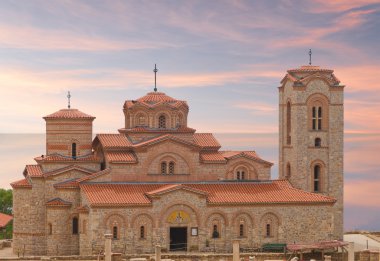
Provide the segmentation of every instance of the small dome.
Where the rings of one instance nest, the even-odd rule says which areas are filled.
[[[164,93],[160,92],[150,92],[146,95],[138,99],[137,101],[142,102],[149,103],[147,104],[152,104],[160,102],[175,102],[179,100],[173,98],[169,96]]]
[[[62,109],[58,111],[43,117],[45,119],[94,119],[96,118],[92,116],[82,112],[77,109]]]

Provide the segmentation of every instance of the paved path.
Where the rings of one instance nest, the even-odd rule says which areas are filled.
[[[0,250],[0,258],[7,257],[17,257],[17,255],[13,254],[13,250],[12,247],[7,247]]]

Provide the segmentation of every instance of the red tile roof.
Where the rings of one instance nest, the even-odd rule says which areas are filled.
[[[150,191],[146,192],[145,194],[149,196],[160,195],[171,192],[176,190],[183,189],[185,190],[194,192],[198,194],[207,195],[207,192],[193,188],[192,187],[180,184],[167,184],[169,185],[165,185],[157,189]]]
[[[138,126],[140,127],[137,127],[129,129],[124,129],[126,128],[119,129],[120,132],[125,133],[137,133],[135,132],[142,133],[194,133],[196,130],[192,128],[186,127],[180,127],[171,129],[165,128],[166,129],[156,128],[151,128],[142,126]]]
[[[308,65],[304,65],[299,68],[291,69],[290,69],[286,71],[290,73],[295,72],[314,72],[318,71],[325,72],[333,72],[333,70],[329,69],[324,69],[319,67],[321,66]]]
[[[138,143],[134,145],[135,148],[152,145],[163,141],[170,140],[174,141],[191,146],[197,146],[197,145],[189,141],[182,139],[179,137],[169,134],[164,134],[142,142]]]
[[[269,165],[273,165],[273,163],[266,161],[260,158],[255,151],[221,151],[221,152],[225,158],[229,160],[241,157],[244,157],[258,161]]]
[[[178,100],[169,96],[164,93],[160,92],[150,92],[146,95],[138,99],[136,101],[149,103],[168,102],[175,102]]]
[[[297,86],[304,86],[310,78],[317,77],[322,77],[329,82],[330,85],[339,85],[340,82],[338,78],[334,75],[333,70],[320,68],[321,67],[317,66],[306,65],[296,69],[291,69],[286,72],[288,72],[285,76],[281,81],[281,83],[284,83],[286,79],[288,79],[297,84]]]
[[[194,136],[194,142],[199,146],[205,149],[207,149],[218,150],[221,146],[217,140],[215,138],[212,133],[195,133]]]
[[[65,162],[69,161],[76,162],[84,162],[82,161],[91,162],[96,162],[97,160],[95,156],[96,155],[90,154],[92,155],[78,156],[74,158],[69,156],[65,156],[57,154],[50,154],[52,155],[40,156],[35,158],[36,161],[39,162],[60,162],[64,161]]]
[[[200,158],[201,162],[208,163],[226,163],[227,161],[223,155],[223,153],[221,152],[201,152],[200,154]]]
[[[125,184],[121,183],[103,184],[81,184],[80,186],[83,190],[91,206],[105,206],[112,205],[116,206],[137,205],[143,205],[150,204],[151,200],[146,196],[179,188],[185,188],[207,194],[207,202],[210,204],[322,204],[333,204],[336,200],[330,197],[319,194],[311,193],[294,188],[285,180],[272,181],[257,183],[251,182],[211,183],[171,184]]]
[[[55,187],[53,188],[60,189],[68,189],[79,188],[79,185],[78,180],[80,179],[69,179],[71,180],[67,180],[63,182],[57,183],[53,185]]]
[[[130,151],[122,151],[120,152],[110,151],[105,153],[106,160],[112,163],[137,163],[137,159],[134,153]]]
[[[9,222],[13,220],[13,217],[9,215],[2,213],[0,213],[0,228],[2,228],[6,227],[9,223]]]
[[[43,173],[40,165],[26,165],[24,172],[24,176],[27,177],[27,176],[32,177],[43,177]]]
[[[124,134],[97,134],[96,138],[95,138],[93,143],[94,145],[98,142],[100,142],[104,149],[114,149],[127,148],[132,146],[132,144]]]
[[[96,118],[92,116],[82,112],[77,109],[61,109],[61,110],[43,117],[45,119],[92,119],[92,120]]]
[[[151,202],[145,194],[145,192],[157,189],[162,185],[155,184],[145,185],[137,185],[115,184],[81,184],[80,187],[84,192],[91,206],[104,206],[113,205],[117,206],[140,205],[149,205]]]
[[[186,106],[184,107],[188,108],[187,102],[175,99],[161,92],[151,92],[146,95],[136,100],[127,100],[124,105],[124,108],[130,108],[136,105],[141,105],[149,107],[155,107],[159,105],[164,104],[177,108],[181,106]]]
[[[107,168],[103,170],[92,174],[81,178],[76,181],[79,183],[86,181],[91,180],[95,178],[106,174],[110,172],[110,168]]]
[[[47,206],[56,207],[69,207],[73,204],[72,203],[64,200],[60,198],[56,198],[52,199],[48,201],[47,201],[45,205]]]
[[[28,179],[24,178],[24,179],[16,181],[12,183],[11,184],[12,188],[32,188],[32,186],[29,182]]]
[[[77,170],[85,173],[90,174],[94,173],[94,170],[88,169],[80,166],[74,165],[70,165],[68,166],[54,170],[44,173],[44,177],[48,177],[51,176],[56,175],[67,172],[71,170]]]

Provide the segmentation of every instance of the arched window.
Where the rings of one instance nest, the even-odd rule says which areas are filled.
[[[173,161],[172,160],[169,164],[169,174],[174,174],[174,169],[175,165]]]
[[[285,178],[288,179],[291,177],[291,167],[289,162],[286,167],[286,174]]]
[[[145,228],[146,227],[142,226],[140,228],[140,239],[144,239],[145,237]]]
[[[244,224],[240,224],[239,227],[239,235],[240,237],[244,237]]]
[[[113,226],[112,233],[113,239],[118,239],[118,228],[115,224],[115,226]]]
[[[145,118],[145,116],[144,115],[140,115],[138,119],[139,121],[139,125],[142,126],[146,125]]]
[[[48,225],[48,234],[51,235],[52,235],[52,225],[50,222]]]
[[[320,106],[313,106],[312,109],[312,129],[315,130],[321,130],[322,128],[322,107]]]
[[[245,172],[242,170],[238,171],[237,172],[237,179],[240,180],[244,180],[245,178]]]
[[[320,192],[321,190],[321,166],[319,165],[315,165],[313,171],[313,191],[316,192]]]
[[[286,134],[287,132],[286,139],[286,144],[289,145],[291,144],[291,107],[290,102],[287,102],[286,117]]]
[[[213,229],[212,238],[219,238],[219,234],[218,227],[215,223],[213,226]]]
[[[75,158],[76,158],[77,154],[77,144],[76,143],[72,143],[72,157]]]
[[[167,163],[165,162],[161,162],[161,174],[167,174]]]
[[[78,219],[79,218],[75,217],[72,219],[72,234],[77,235],[78,233]]]
[[[271,224],[269,223],[267,224],[266,225],[266,237],[271,237]]]
[[[166,117],[164,115],[160,115],[158,120],[159,122],[158,127],[161,128],[166,128]]]
[[[315,147],[321,147],[321,139],[319,138],[315,138]]]

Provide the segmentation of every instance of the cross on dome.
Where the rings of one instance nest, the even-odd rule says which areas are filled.
[[[158,70],[155,63],[155,67],[153,71],[155,74],[155,85],[154,92],[157,92],[156,81],[156,75],[158,71]]]

